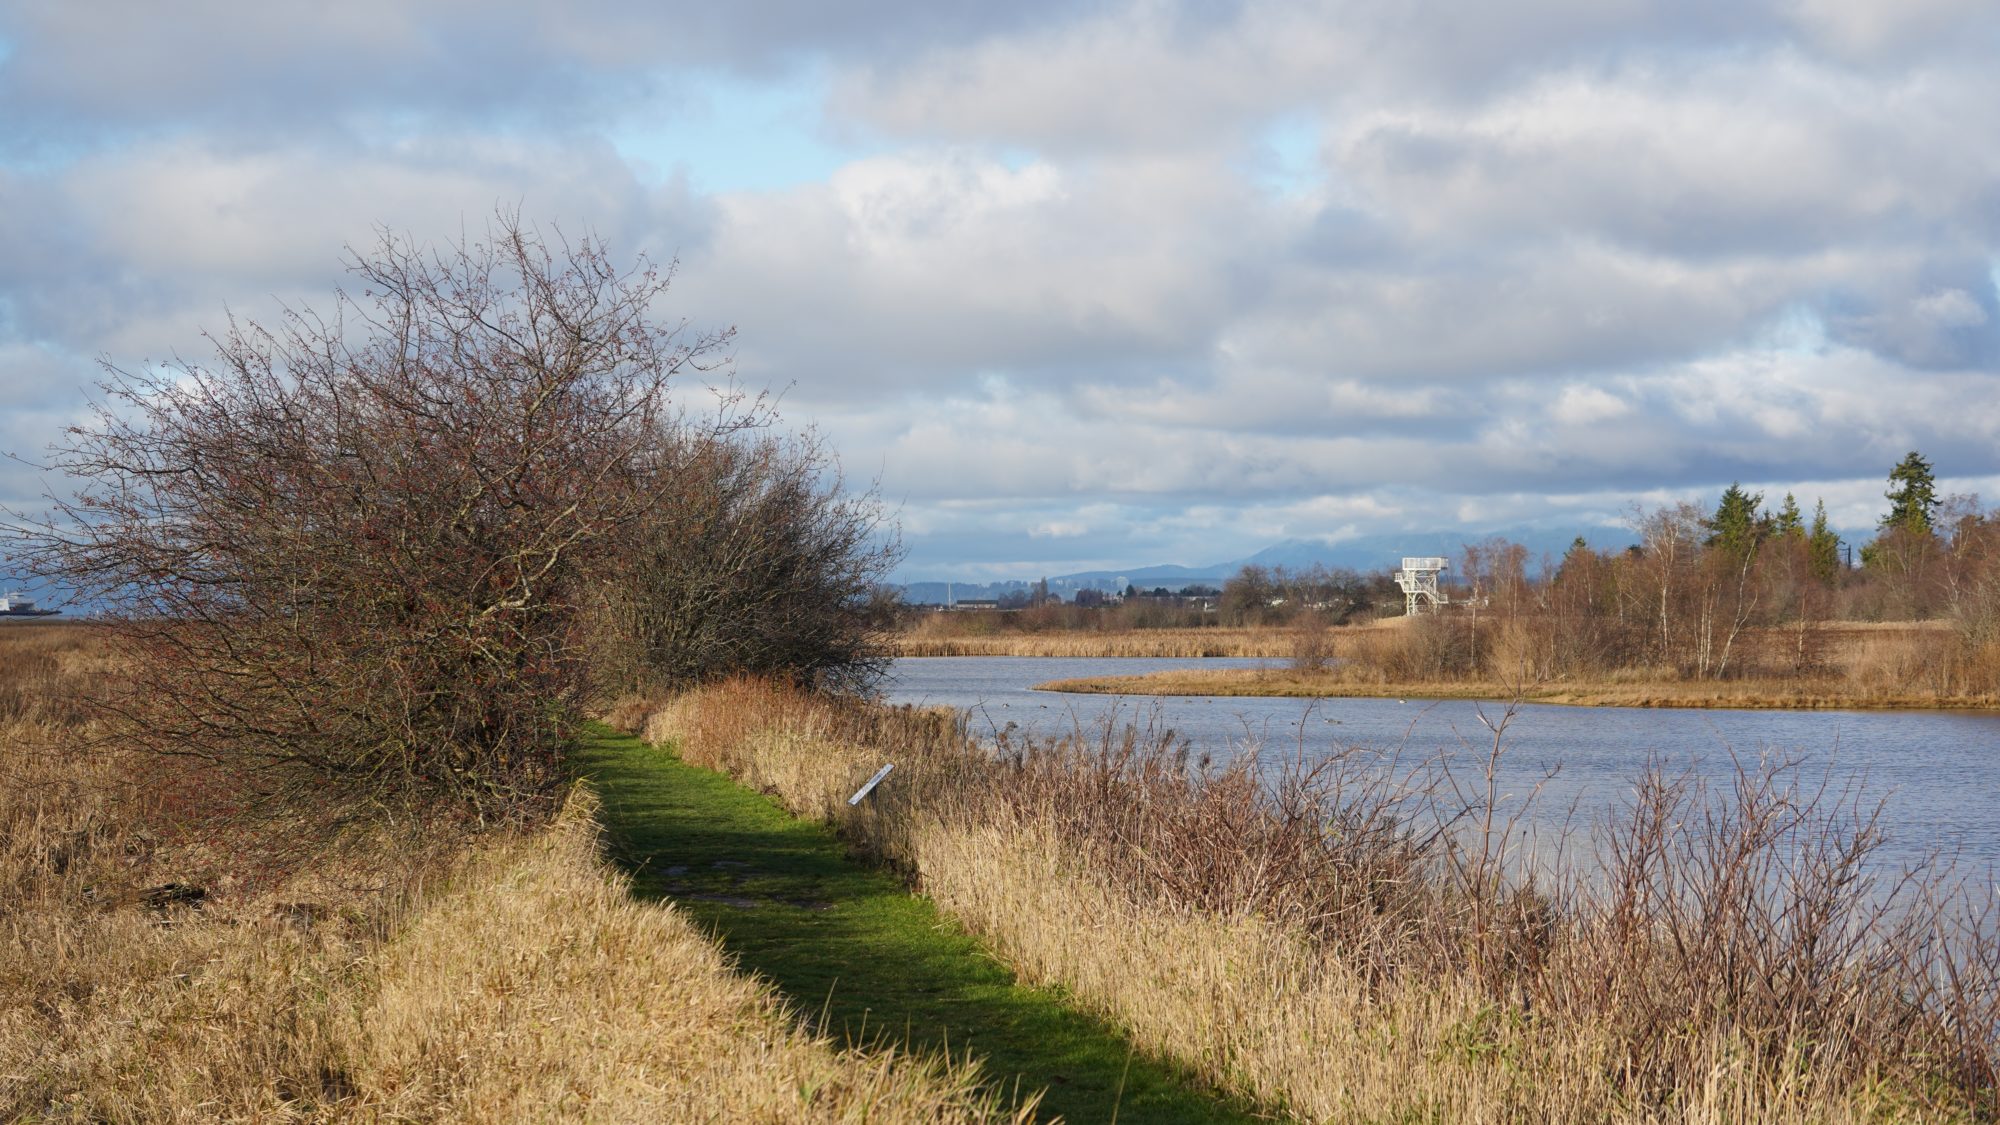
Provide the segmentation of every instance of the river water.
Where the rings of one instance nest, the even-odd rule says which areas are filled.
[[[1934,711],[1775,711],[1597,708],[1526,704],[1507,726],[1502,759],[1503,811],[1540,787],[1528,819],[1545,828],[1587,823],[1629,802],[1636,776],[1653,760],[1672,773],[1688,771],[1715,786],[1729,784],[1739,761],[1754,763],[1764,756],[1794,759],[1801,783],[1851,788],[1867,802],[1884,801],[1889,842],[1876,858],[1889,866],[1914,860],[1934,846],[1950,850],[1975,871],[2000,866],[2000,712]],[[1405,762],[1443,754],[1457,777],[1470,782],[1484,764],[1494,738],[1480,718],[1499,719],[1505,705],[1464,701],[1083,695],[1036,692],[1031,685],[1055,679],[1141,673],[1187,667],[1259,667],[1272,662],[1249,659],[1150,659],[942,657],[896,660],[886,694],[890,702],[963,708],[977,734],[1007,728],[1052,735],[1114,716],[1117,721],[1164,722],[1196,751],[1222,761],[1260,745],[1265,765],[1303,753],[1309,759],[1346,747],[1398,752]]]

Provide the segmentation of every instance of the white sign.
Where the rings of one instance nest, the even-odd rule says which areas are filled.
[[[893,763],[885,765],[868,780],[848,801],[849,806],[855,806],[869,794],[893,769]]]

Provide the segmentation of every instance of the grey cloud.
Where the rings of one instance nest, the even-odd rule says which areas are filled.
[[[1915,52],[1963,51],[1974,56],[1989,52],[2000,43],[2000,21],[1991,5],[1981,0],[1899,0],[1895,3],[1881,3],[1874,0],[1794,0],[1782,8],[1790,23],[1804,39],[1847,60],[1868,64],[1905,59]]]
[[[941,176],[921,160],[886,166],[866,190],[806,188],[783,196],[736,199],[723,208],[710,252],[689,261],[694,287],[743,310],[745,369],[761,378],[829,379],[846,387],[910,387],[935,371],[1000,370],[1031,381],[1065,381],[1094,364],[1142,384],[1189,364],[1306,372],[1335,381],[1372,378],[1471,379],[1537,370],[1565,372],[1667,360],[1743,336],[1827,277],[1811,263],[1693,264],[1558,238],[1505,250],[1446,240],[1410,243],[1398,258],[1343,261],[1291,253],[1298,240],[1316,238],[1311,218],[1302,226],[1240,194],[1191,187],[1218,173],[1203,163],[1078,174],[1042,165],[1018,172],[991,165]]]
[[[1403,253],[1421,253],[1423,248],[1416,244],[1385,215],[1375,215],[1355,206],[1336,203],[1317,207],[1308,223],[1296,234],[1289,248],[1289,256],[1299,264],[1329,268],[1393,268]]]
[[[1781,52],[1686,68],[1634,67],[1608,76],[1573,72],[1553,75],[1473,113],[1389,110],[1351,123],[1339,143],[1339,164],[1374,198],[1386,200],[1429,228],[1488,240],[1525,232],[1584,231],[1645,251],[1687,257],[1809,254],[1822,247],[1943,236],[1994,239],[1992,195],[2000,130],[1980,108],[2000,92],[1989,72],[1857,77]]]
[[[1284,422],[1288,401],[1275,399],[1259,419],[1218,413],[1202,429],[1200,412],[1165,419],[1136,408],[1109,424],[1050,395],[996,393],[984,399],[943,402],[913,418],[874,414],[833,424],[856,447],[886,449],[883,477],[918,505],[968,498],[1029,508],[1066,495],[1075,503],[1109,500],[1137,506],[1220,504],[1284,505],[1292,498],[1335,495],[1370,497],[1399,486],[1471,498],[1522,493],[1556,496],[1594,488],[1635,496],[1659,489],[1698,489],[1738,480],[1877,478],[1914,443],[1932,452],[1955,475],[2000,473],[2000,377],[1910,377],[1866,352],[1835,350],[1778,360],[1756,352],[1658,374],[1569,381],[1521,380],[1455,388],[1451,422],[1393,432],[1294,429]]]
[[[32,514],[43,508],[45,496],[62,488],[62,481],[46,479],[42,467],[47,447],[69,426],[82,420],[83,397],[80,389],[94,373],[92,364],[49,348],[25,343],[9,343],[0,335],[0,510]],[[0,555],[4,555],[5,545],[0,541]]]
[[[0,110],[14,119],[14,141],[31,130],[57,146],[75,142],[78,131],[148,129],[200,121],[231,128],[325,129],[356,114],[434,115],[479,121],[522,115],[552,124],[580,111],[607,113],[635,96],[671,92],[678,76],[700,68],[768,75],[821,59],[855,71],[849,102],[877,122],[939,128],[957,135],[982,114],[999,126],[1016,119],[1042,143],[1060,121],[1100,121],[1099,138],[1152,136],[1175,118],[1195,127],[1265,110],[1269,98],[1312,94],[1332,74],[1393,88],[1487,83],[1584,52],[1640,41],[1706,43],[1726,34],[1770,33],[1785,23],[1753,6],[1720,3],[1607,5],[1579,0],[1545,0],[1503,8],[1450,1],[1386,7],[1350,1],[1312,5],[1037,0],[1008,4],[882,0],[836,5],[797,0],[712,4],[586,0],[556,8],[514,0],[359,0],[337,5],[281,0],[249,7],[212,0],[165,6],[129,0],[77,6],[13,0],[0,5],[0,30],[15,46],[0,74]],[[1005,108],[1010,99],[1043,115],[1037,122]]]
[[[1857,68],[1813,53],[1811,29],[1859,21],[1915,28],[1967,13],[1946,3],[1908,20],[1834,3],[1793,6],[1575,6],[1556,3],[1502,11],[1443,4],[1384,10],[1250,6],[1192,36],[1175,34],[1162,6],[1140,5],[1097,21],[1043,29],[865,73],[845,90],[850,111],[925,135],[970,133],[1065,153],[1114,153],[1141,146],[1205,149],[1298,102],[1329,106],[1328,183],[1338,196],[1292,242],[1300,271],[1282,280],[1256,269],[1237,281],[1271,289],[1270,324],[1246,326],[1293,364],[1300,352],[1322,355],[1335,374],[1481,375],[1666,360],[1746,337],[1785,307],[1850,293],[1842,339],[1879,341],[1893,355],[1931,367],[1975,355],[1962,325],[1926,330],[1902,307],[1853,308],[1851,296],[1884,270],[1927,272],[1936,256],[2000,245],[1996,125],[1984,109],[2000,91],[1989,70],[1946,50],[1936,63]],[[1464,74],[1507,71],[1466,103]],[[1977,14],[1975,40],[1995,25]],[[1188,224],[1230,220],[1190,213]]]
[[[15,336],[131,361],[197,347],[196,326],[220,327],[226,308],[268,317],[272,298],[324,305],[343,278],[344,245],[366,250],[377,226],[440,241],[481,234],[498,207],[520,206],[531,221],[610,238],[624,253],[645,248],[664,258],[682,248],[699,251],[707,236],[708,215],[679,183],[648,188],[604,145],[472,140],[373,147],[298,146],[247,152],[186,141],[143,146],[39,174],[16,174],[0,180],[0,285]]]
[[[1040,24],[1021,32],[909,56],[887,55],[848,71],[836,104],[881,127],[925,137],[972,135],[1059,152],[1211,144],[1218,134],[1303,105],[1343,112],[1384,100],[1446,105],[1473,104],[1535,75],[1570,66],[1597,67],[1628,55],[1668,55],[1678,59],[1783,44],[1796,38],[1801,19],[1781,5],[1702,0],[1688,3],[1545,0],[1499,5],[1442,0],[1386,5],[1357,0],[1231,4],[1213,18],[1188,20],[1185,5],[1136,0],[1091,18]]]
[[[1783,263],[1761,269],[1703,270],[1602,245],[1560,239],[1506,252],[1469,245],[1455,255],[1436,250],[1434,259],[1414,257],[1377,269],[1299,269],[1287,272],[1270,297],[1232,324],[1226,337],[1230,348],[1251,363],[1321,371],[1331,378],[1478,379],[1535,372],[1562,374],[1671,360],[1745,334],[1795,297],[1799,275]]]
[[[1044,369],[1058,379],[1084,365],[1146,372],[1148,359],[1171,365],[1204,353],[1218,326],[1242,304],[1241,263],[1260,250],[1256,219],[1223,171],[1203,162],[1070,170],[1039,162],[1013,169],[997,161],[946,151],[856,162],[826,185],[727,200],[708,252],[688,259],[690,285],[744,311],[742,356],[746,373],[758,379],[828,380],[845,389],[913,388],[942,373],[1000,372],[1029,377]]]
[[[0,142],[60,151],[84,140],[198,123],[267,136],[337,132],[356,114],[487,122],[522,117],[555,126],[618,111],[636,98],[672,94],[680,76],[697,69],[770,74],[809,58],[900,53],[1008,30],[1092,6],[1067,3],[865,2],[837,5],[791,0],[723,4],[588,0],[556,7],[519,0],[353,0],[337,4],[282,0],[248,6],[216,0],[169,5],[123,0],[78,5],[9,0],[0,4],[0,34],[13,42],[13,54],[0,68],[0,118],[11,121]]]
[[[1482,404],[1443,385],[1397,380],[1370,381],[1331,379],[1321,372],[1228,366],[1210,379],[1164,379],[1138,384],[1088,382],[1074,388],[1064,401],[1080,418],[1106,426],[1139,422],[1159,427],[1163,433],[1220,431],[1288,436],[1324,435],[1445,439],[1468,432],[1480,418]]]
[[[1994,367],[2000,360],[2000,302],[1996,302],[1992,269],[1987,260],[1962,260],[1950,263],[1938,262],[1912,274],[1891,274],[1862,281],[1828,300],[1827,332],[1832,339],[1868,349],[1915,369],[1947,371]]]

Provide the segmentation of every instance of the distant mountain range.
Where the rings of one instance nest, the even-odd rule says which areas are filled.
[[[1306,539],[1288,539],[1241,558],[1200,566],[1165,564],[1048,576],[1049,590],[1069,600],[1081,589],[1121,591],[1128,585],[1176,590],[1193,583],[1218,587],[1248,565],[1302,569],[1316,564],[1366,573],[1396,569],[1402,557],[1435,555],[1456,559],[1466,544],[1496,537],[1527,546],[1532,556],[1560,557],[1580,533],[1594,549],[1619,549],[1634,542],[1629,532],[1603,527],[1584,529],[1509,528],[1486,532],[1449,531],[1369,535],[1332,543]],[[1031,581],[1008,580],[987,583],[928,581],[913,581],[903,586],[905,601],[914,604],[942,604],[953,601],[996,598],[1031,587]]]

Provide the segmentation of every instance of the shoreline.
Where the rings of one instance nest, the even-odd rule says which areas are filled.
[[[1631,683],[1549,683],[1517,686],[1490,681],[1446,681],[1362,683],[1271,669],[1185,669],[1130,676],[1107,676],[1052,680],[1034,685],[1034,690],[1057,693],[1174,696],[1508,700],[1569,706],[1651,709],[1830,710],[1881,711],[1903,710],[2000,711],[2000,696],[1946,696],[1904,693],[1857,693],[1826,685],[1739,681],[1708,685],[1661,681]]]

